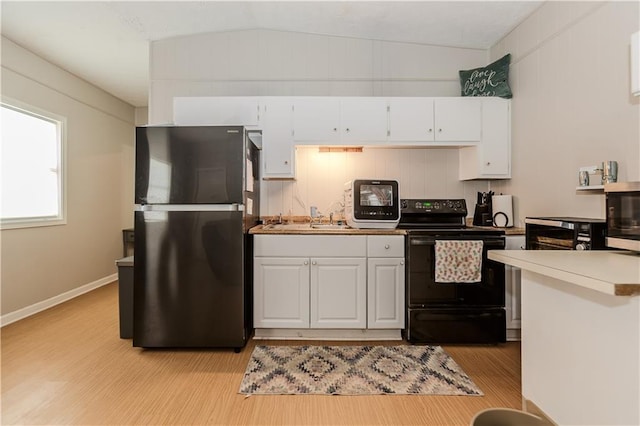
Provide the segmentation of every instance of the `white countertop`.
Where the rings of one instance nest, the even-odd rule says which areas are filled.
[[[613,251],[531,250],[490,250],[487,258],[512,266],[544,275],[607,294],[619,296],[625,296],[640,295],[640,255],[629,252]]]

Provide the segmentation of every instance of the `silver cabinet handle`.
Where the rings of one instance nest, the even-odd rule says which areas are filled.
[[[390,245],[389,244],[385,244],[384,248],[387,249],[391,248],[390,247]]]
[[[334,127],[333,130],[335,133],[337,130],[337,128]]]
[[[309,263],[309,262],[305,260],[304,263],[304,265],[308,265]]]
[[[312,261],[312,265],[316,265],[318,263],[316,261]]]
[[[430,133],[434,130],[430,128],[428,130],[429,134]]]
[[[288,165],[289,161],[288,163],[288,160],[285,160],[284,163],[286,165]]]
[[[404,265],[404,260],[401,260],[400,263],[402,265]]]
[[[442,129],[440,128],[439,127],[438,132],[442,132]]]
[[[346,128],[346,132],[350,132],[350,129],[348,128]]]

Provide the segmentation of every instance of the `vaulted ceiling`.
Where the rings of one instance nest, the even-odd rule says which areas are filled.
[[[4,36],[53,63],[88,81],[134,106],[146,106],[148,98],[149,41],[200,33],[252,29],[266,29],[457,47],[488,49],[532,13],[543,2],[539,1],[284,1],[277,2],[267,1],[242,2],[238,1],[133,1],[41,2],[1,1],[1,31]]]

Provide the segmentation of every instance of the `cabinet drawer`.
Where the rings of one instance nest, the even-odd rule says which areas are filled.
[[[274,257],[365,257],[367,253],[367,236],[341,235],[312,235],[254,235],[254,256]]]
[[[367,257],[404,257],[404,236],[367,236]]]

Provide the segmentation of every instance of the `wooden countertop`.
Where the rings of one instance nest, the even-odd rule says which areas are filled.
[[[629,296],[640,295],[640,254],[623,251],[603,251],[545,250],[490,250],[487,258],[509,265],[544,275],[603,293],[618,296]]]
[[[405,230],[399,229],[360,229],[345,227],[336,229],[334,228],[312,228],[309,224],[295,223],[294,224],[272,225],[258,225],[250,229],[248,233],[256,235],[258,234],[269,235],[293,235],[297,234],[304,235],[406,235]]]
[[[489,226],[473,226],[473,218],[466,218],[466,226],[470,228],[486,229],[493,230],[499,229],[504,231],[506,236],[517,235],[525,235],[525,228],[514,227],[506,228],[501,228]]]

